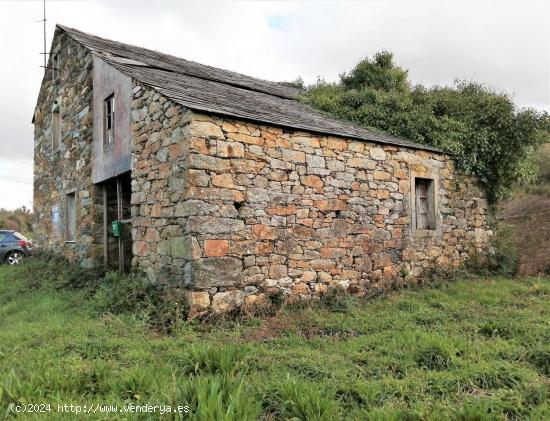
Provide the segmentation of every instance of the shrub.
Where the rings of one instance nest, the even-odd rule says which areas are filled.
[[[501,275],[510,276],[515,274],[517,270],[518,258],[518,252],[515,240],[516,234],[516,227],[512,225],[499,224],[496,229],[495,234],[492,240],[491,245],[493,253],[489,255],[489,259],[488,264],[491,272]]]
[[[467,279],[473,275],[465,268],[459,268],[461,269],[443,267],[437,266],[425,269],[418,281],[420,285],[434,286],[440,286],[450,282],[454,282],[460,279]]]
[[[75,263],[70,262],[65,258],[59,255],[53,253],[37,251],[32,259],[28,259],[24,264],[17,268],[18,274],[18,280],[24,289],[63,290],[84,290],[88,292],[92,292],[96,290],[105,272],[99,268],[85,268]]]
[[[531,191],[526,194],[524,190],[518,191],[515,197],[505,202],[501,203],[498,209],[498,218],[502,221],[501,226],[508,226],[510,231],[514,231],[510,241],[517,249],[517,257],[516,272],[522,275],[538,275],[542,273],[550,273],[550,255],[547,251],[550,246],[550,237],[548,233],[550,229],[550,214],[547,210],[550,206],[550,184],[543,187],[547,191]]]
[[[279,290],[275,290],[275,291],[270,292],[266,295],[271,305],[272,306],[276,309],[280,309],[283,305],[285,301],[285,296],[283,291]]]
[[[108,272],[99,282],[99,286],[96,291],[94,297],[95,306],[102,311],[110,312],[115,314],[148,312],[165,304],[169,301],[175,300],[168,296],[165,290],[162,286],[153,284],[139,274],[121,274],[117,272]]]
[[[126,313],[140,315],[149,325],[167,333],[171,333],[179,320],[183,319],[187,311],[186,306],[169,293],[163,286],[152,284],[138,273],[122,274],[115,272],[110,272],[100,279],[99,286],[95,293],[93,301],[94,306],[98,311],[120,314]]]
[[[383,51],[361,61],[349,72],[341,75],[339,82],[331,83],[320,80],[314,85],[309,87],[303,96],[303,101],[338,118],[348,120],[366,127],[381,130],[393,135],[442,149],[453,154],[459,170],[468,174],[477,175],[490,200],[495,201],[503,197],[519,182],[527,182],[536,178],[536,169],[531,158],[546,139],[550,124],[548,114],[534,109],[518,109],[507,94],[496,92],[486,86],[473,82],[459,81],[452,87],[435,86],[428,88],[410,83],[408,79],[407,70],[395,64],[392,53]]]
[[[319,304],[323,307],[333,312],[342,313],[349,313],[353,307],[354,303],[354,298],[346,291],[340,288],[330,288],[321,298]]]
[[[547,143],[541,147],[535,156],[534,160],[539,172],[538,177],[539,175],[539,183],[550,183],[550,143]]]

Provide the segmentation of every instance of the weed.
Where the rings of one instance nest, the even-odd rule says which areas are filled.
[[[483,324],[479,329],[479,333],[484,336],[490,338],[497,337],[501,337],[505,339],[510,339],[516,335],[518,331],[509,325],[511,324],[496,320],[492,320]]]
[[[132,313],[143,317],[151,326],[168,333],[172,332],[178,321],[183,319],[187,311],[186,307],[172,296],[161,286],[153,284],[146,280],[139,274],[132,274],[124,275],[114,272],[109,272],[103,277],[94,297],[94,307],[102,312],[111,312],[115,314]]]
[[[417,302],[410,300],[400,300],[396,305],[399,310],[407,312],[414,311],[420,308]]]
[[[464,405],[461,410],[452,416],[452,421],[495,421],[499,420],[498,414],[496,414],[491,406],[487,402],[483,401],[477,401]]]
[[[84,290],[93,292],[97,287],[104,273],[103,269],[97,268],[90,269],[82,267],[77,264],[68,262],[64,257],[52,253],[37,251],[32,259],[28,259],[24,264],[17,268],[18,276],[22,289],[62,290],[66,289],[73,290]],[[35,276],[38,272],[41,276]]]
[[[550,286],[547,285],[541,282],[534,282],[528,289],[525,294],[536,296],[550,296]]]
[[[234,377],[226,375],[218,375],[214,376],[198,377],[181,384],[174,402],[185,402],[190,408],[189,420],[255,421],[258,419],[261,412],[261,406],[259,402],[249,390],[243,377]]]
[[[226,345],[221,347],[217,347],[210,345],[205,346],[193,345],[187,349],[180,364],[183,374],[188,375],[211,374],[220,374],[233,375],[238,372],[244,370],[244,357],[246,354],[246,349],[235,345]]]
[[[550,347],[546,345],[545,347],[541,346],[537,348],[530,350],[526,357],[527,361],[531,364],[542,374],[546,376],[550,376]]]
[[[414,410],[406,409],[387,409],[377,409],[372,411],[368,413],[367,420],[370,421],[421,421],[426,418],[419,412]]]
[[[524,375],[518,370],[503,366],[497,366],[495,367],[491,367],[477,374],[473,377],[472,382],[476,387],[483,389],[490,389],[513,388],[520,386],[524,380]]]
[[[155,369],[154,365],[150,370],[134,366],[127,369],[123,372],[117,375],[108,377],[105,381],[103,385],[104,390],[120,399],[124,401],[133,401],[138,402],[143,400],[149,396],[152,390],[158,388],[157,379],[161,376],[165,374],[162,369]]]
[[[415,358],[416,363],[420,368],[424,368],[428,370],[442,370],[449,369],[452,364],[452,359],[450,351],[440,344],[435,342],[424,346],[417,351]]]
[[[549,401],[550,397],[550,386],[546,384],[530,384],[525,387],[523,393],[523,397],[524,401],[527,405],[531,407],[541,405]]]
[[[275,291],[268,292],[267,297],[272,306],[277,309],[281,308],[284,303],[285,299],[284,291],[280,290],[275,290]]]
[[[340,414],[339,407],[335,401],[320,393],[319,388],[313,384],[287,376],[284,381],[279,382],[270,392],[272,392],[264,397],[264,405],[268,412],[281,419],[326,421],[338,419]]]
[[[336,395],[342,402],[345,408],[352,408],[356,406],[371,410],[380,407],[391,397],[380,384],[367,384],[357,381],[352,383],[347,383],[339,388],[336,393]]]
[[[340,288],[330,288],[321,298],[319,301],[320,306],[329,310],[333,312],[342,313],[349,313],[354,305],[354,298],[348,293],[344,290]]]

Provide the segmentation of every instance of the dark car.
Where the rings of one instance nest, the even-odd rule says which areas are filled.
[[[10,230],[0,230],[0,262],[5,262],[11,265],[22,263],[24,257],[31,255],[32,251],[32,243],[20,233]]]

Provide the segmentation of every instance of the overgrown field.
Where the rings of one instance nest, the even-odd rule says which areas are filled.
[[[210,420],[340,420],[459,420],[550,419],[550,279],[469,279],[416,290],[404,290],[366,301],[335,294],[317,304],[281,309],[273,316],[236,321],[220,320],[204,324],[185,322],[172,323],[171,334],[161,333],[152,321],[151,301],[143,299],[144,292],[123,295],[114,283],[131,284],[113,275],[92,288],[70,288],[67,282],[86,281],[86,274],[47,263],[28,262],[20,268],[0,267],[0,419],[14,417],[8,410],[10,403],[50,403],[52,413],[19,415],[17,419],[73,420],[78,419],[181,419],[173,414],[58,414],[57,404],[94,405],[189,405],[193,414],[189,419]]]

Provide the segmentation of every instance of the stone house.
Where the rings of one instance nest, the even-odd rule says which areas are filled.
[[[475,179],[457,172],[451,157],[436,149],[373,131],[326,116],[299,102],[297,89],[200,64],[150,50],[111,41],[58,25],[33,118],[35,128],[34,205],[37,217],[36,240],[41,247],[61,253],[88,266],[98,265],[125,270],[138,266],[152,280],[186,292],[195,313],[211,307],[220,311],[234,304],[253,303],[274,290],[305,297],[321,294],[334,284],[358,294],[395,283],[414,282],[424,269],[433,266],[456,267],[473,253],[483,252],[491,235],[487,202]]]

